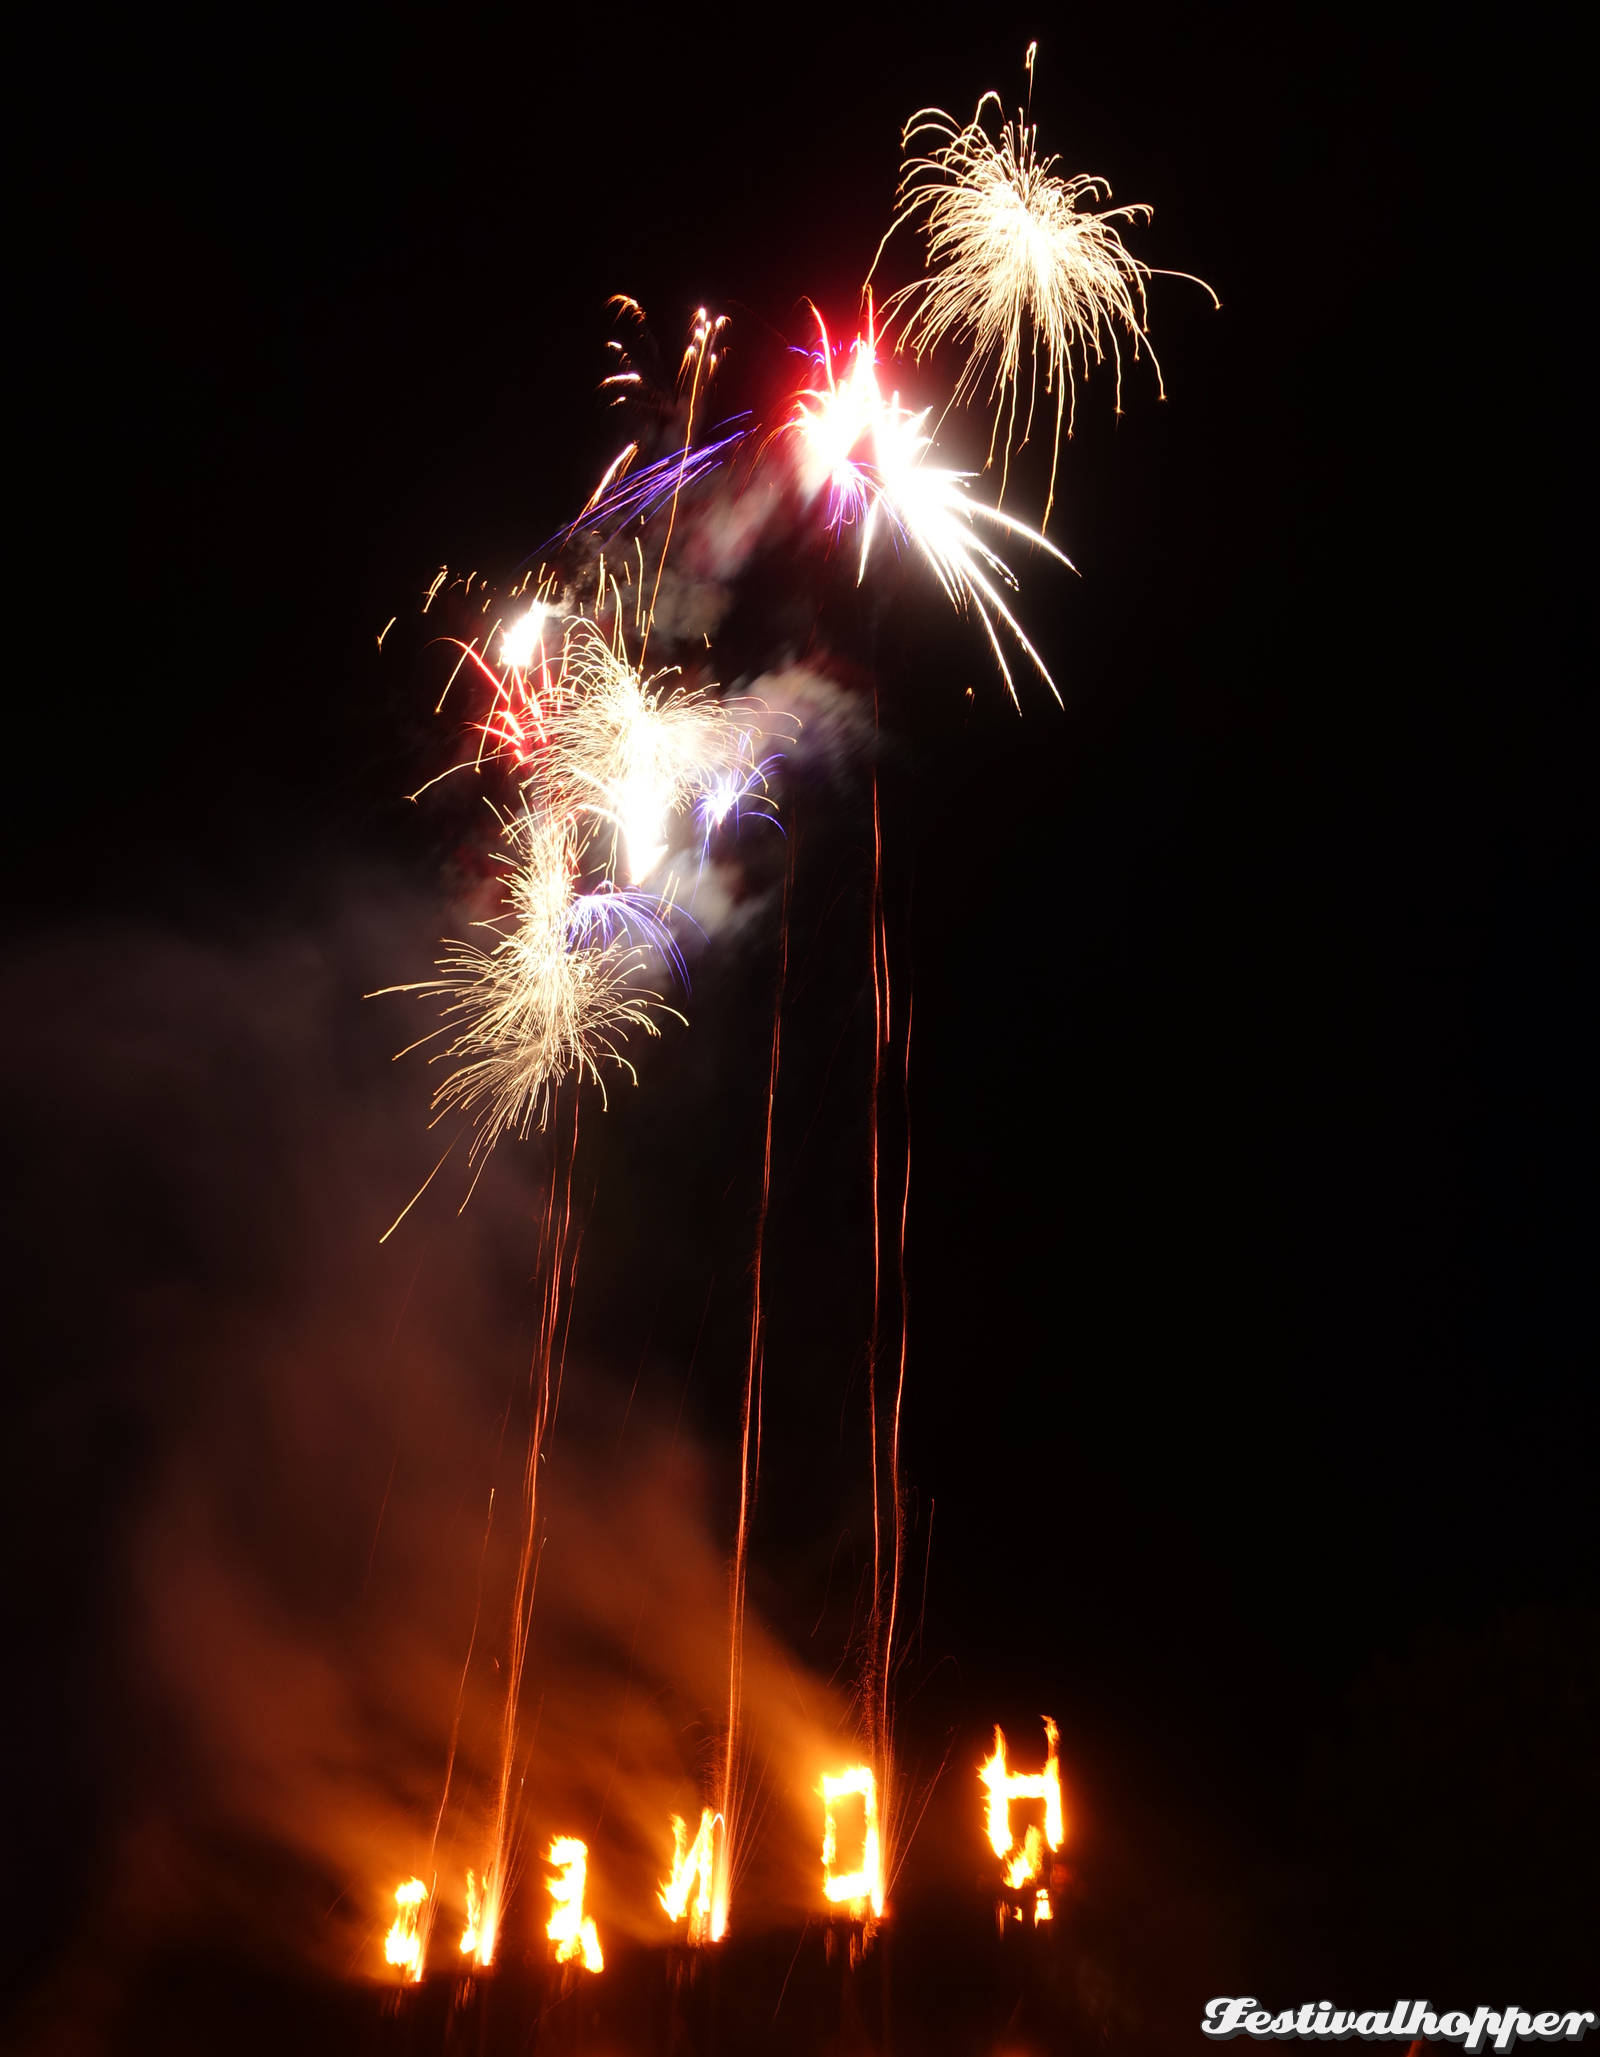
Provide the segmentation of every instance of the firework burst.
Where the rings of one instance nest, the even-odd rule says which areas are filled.
[[[647,676],[628,661],[618,639],[608,639],[593,621],[583,617],[570,624],[563,652],[561,690],[567,706],[552,734],[546,775],[573,810],[614,829],[613,863],[634,883],[651,875],[667,854],[670,820],[693,807],[748,780],[754,766],[750,734],[713,695],[676,685],[676,666]]]
[[[920,556],[956,609],[978,618],[1014,703],[1016,686],[996,626],[1002,623],[1059,700],[1060,695],[1043,660],[1007,604],[1004,590],[1017,591],[1016,575],[978,530],[980,522],[1041,548],[1070,569],[1070,560],[1037,530],[970,494],[971,474],[930,462],[933,440],[925,428],[931,409],[915,412],[882,393],[870,307],[867,332],[844,350],[832,346],[820,319],[819,382],[799,393],[788,427],[798,451],[802,487],[816,497],[825,493],[825,520],[835,534],[853,524],[862,529],[858,581],[865,578],[875,537],[883,528]]]
[[[744,737],[740,763],[709,779],[694,806],[703,856],[715,836],[731,826],[735,833],[746,817],[766,821],[782,831],[775,804],[769,792],[769,776],[782,760],[777,752],[757,760],[751,739]]]
[[[577,892],[578,839],[571,820],[526,811],[503,824],[508,853],[504,914],[479,924],[496,938],[488,947],[465,940],[448,943],[437,978],[401,989],[441,997],[447,1042],[440,1054],[454,1066],[432,1097],[436,1116],[454,1109],[469,1117],[475,1130],[471,1156],[479,1159],[507,1132],[523,1136],[548,1120],[553,1089],[570,1074],[604,1085],[603,1068],[609,1065],[636,1076],[624,1049],[630,1031],[659,1034],[658,1016],[674,1012],[640,980],[653,951],[676,967],[681,962],[661,915],[640,896],[610,891]]]
[[[1109,182],[1094,175],[1059,176],[1056,156],[1039,156],[1036,128],[1021,110],[992,137],[984,123],[987,111],[1000,112],[999,96],[989,91],[964,126],[941,109],[921,109],[907,124],[901,143],[908,149],[916,138],[935,138],[930,148],[905,160],[889,235],[921,217],[929,271],[886,302],[885,317],[900,319],[902,340],[918,359],[948,338],[968,350],[950,404],[962,403],[988,379],[987,399],[995,408],[989,455],[1014,448],[1025,368],[1028,391],[1021,441],[1031,432],[1043,356],[1045,395],[1055,394],[1055,432],[1045,525],[1053,503],[1061,434],[1073,428],[1077,378],[1110,355],[1115,368],[1116,404],[1120,412],[1123,340],[1130,339],[1133,357],[1148,353],[1164,398],[1160,367],[1147,333],[1146,284],[1156,273],[1126,248],[1120,226],[1152,216],[1149,205],[1098,206],[1112,197]],[[1030,46],[1027,59],[1030,87],[1036,46]]]

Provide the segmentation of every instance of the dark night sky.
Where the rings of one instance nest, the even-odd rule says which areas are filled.
[[[454,747],[413,603],[440,562],[505,575],[582,501],[615,439],[596,400],[609,293],[636,294],[669,346],[699,299],[732,311],[734,340],[803,332],[802,294],[844,318],[886,218],[904,115],[1017,88],[1027,39],[1041,40],[1035,111],[1050,142],[1156,209],[1136,248],[1218,286],[1222,313],[1175,280],[1152,291],[1167,403],[1143,365],[1085,388],[1052,528],[1082,577],[1026,570],[1021,612],[1063,688],[1011,710],[970,634],[907,578],[833,640],[880,684],[890,922],[914,995],[907,1472],[931,1569],[904,1733],[924,1762],[1053,1707],[1087,1821],[1086,1901],[1153,1940],[1176,2011],[1241,1977],[1385,2005],[1395,1991],[1573,2006],[1593,1902],[1595,1598],[1581,1382],[1593,1364],[1579,1126],[1585,980],[1573,542],[1555,540],[1583,379],[1559,324],[1560,123],[1529,108],[1560,56],[1439,38],[1430,21],[1257,10],[792,21],[765,57],[763,18],[376,14],[360,29],[277,15],[230,27],[227,51],[141,17],[105,30],[83,104],[84,153],[55,163],[44,378],[58,463],[39,500],[53,653],[24,688],[9,1000],[22,1275],[17,1488],[24,1652],[11,1873],[45,1881],[11,1921],[27,1983],[62,1975],[59,1945],[95,1921],[94,1867],[137,1833],[122,1722],[159,1758],[124,1581],[171,1489],[171,1452],[228,1470],[225,1338],[260,1337],[284,1307],[338,1306],[354,1352],[391,1321],[414,1255],[377,1268],[373,1236],[428,1165],[424,1074],[384,1069],[403,1032],[360,993],[421,972],[447,911],[471,817],[402,799]],[[803,794],[770,1236],[772,1421],[755,1584],[778,1634],[803,1644],[840,1560],[857,1564],[865,1190],[866,817],[860,776]],[[687,1411],[716,1478],[731,1446],[774,943],[769,932],[702,966],[689,1033],[668,1035],[588,1136],[595,1209],[580,1283],[573,1437],[606,1439],[614,1393],[670,1420],[709,1303]],[[282,1617],[314,1641],[356,1597],[388,1454],[409,1432],[362,1388],[381,1458],[352,1486],[348,1533],[296,1527],[298,1442],[275,1449],[256,1554]],[[506,1337],[478,1303],[460,1349],[477,1408],[527,1299],[507,1231],[530,1168],[507,1167],[478,1221],[441,1206],[417,1235],[444,1283],[495,1277]],[[270,1348],[249,1387],[273,1418]]]

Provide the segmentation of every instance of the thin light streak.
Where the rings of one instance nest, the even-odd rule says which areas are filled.
[[[730,1590],[730,1645],[727,1725],[723,1752],[720,1812],[724,1823],[713,1895],[711,1930],[714,1939],[726,1933],[731,1900],[732,1874],[743,1794],[739,1749],[743,1683],[744,1629],[750,1524],[759,1479],[765,1311],[762,1294],[765,1237],[770,1196],[773,1131],[781,1052],[781,1030],[788,961],[788,903],[792,864],[786,872],[780,920],[780,953],[774,1000],[760,1194],[752,1266],[751,1318],[745,1383],[741,1413],[740,1498]]]

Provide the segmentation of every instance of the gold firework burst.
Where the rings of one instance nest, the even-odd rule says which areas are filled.
[[[1003,448],[1003,466],[1031,432],[1043,362],[1044,392],[1055,396],[1055,437],[1045,523],[1053,503],[1061,434],[1073,428],[1077,378],[1110,355],[1115,368],[1116,404],[1120,412],[1122,353],[1128,338],[1135,358],[1148,352],[1164,398],[1161,370],[1148,337],[1146,287],[1156,272],[1128,251],[1120,226],[1152,215],[1148,205],[1104,207],[1112,188],[1098,175],[1058,176],[1056,157],[1038,153],[1037,131],[1022,110],[990,136],[985,113],[1001,111],[999,97],[990,91],[964,126],[940,109],[921,109],[905,127],[903,148],[921,136],[938,139],[905,162],[886,243],[895,230],[921,217],[929,272],[894,294],[884,307],[885,320],[899,322],[902,340],[918,359],[948,338],[969,353],[951,400],[959,405],[988,380],[987,400],[995,409],[988,461]],[[1020,441],[1016,441],[1024,373],[1028,389]],[[1036,45],[1027,54],[1030,88]]]

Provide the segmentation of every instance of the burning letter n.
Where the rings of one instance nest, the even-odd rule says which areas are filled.
[[[708,1940],[720,1940],[724,1925],[715,1901],[715,1867],[716,1833],[722,1819],[708,1807],[702,1809],[698,1831],[691,1843],[683,1817],[671,1816],[674,1841],[673,1873],[659,1888],[658,1899],[671,1921],[680,1922],[687,1916],[690,1941],[697,1944]]]
[[[1066,1837],[1058,1759],[1058,1728],[1048,1715],[1043,1720],[1046,1739],[1046,1761],[1041,1772],[1030,1774],[1008,1772],[1005,1737],[997,1725],[993,1756],[981,1767],[980,1777],[987,1789],[986,1826],[991,1847],[1004,1866],[1004,1883],[1014,1892],[1036,1884],[1034,1900],[1034,1921],[1049,1920],[1051,1911],[1047,1887],[1039,1884],[1044,1845],[1053,1853],[1060,1849]],[[1010,1811],[1013,1802],[1042,1801],[1044,1809],[1043,1831],[1030,1823],[1019,1846],[1013,1847]]]

